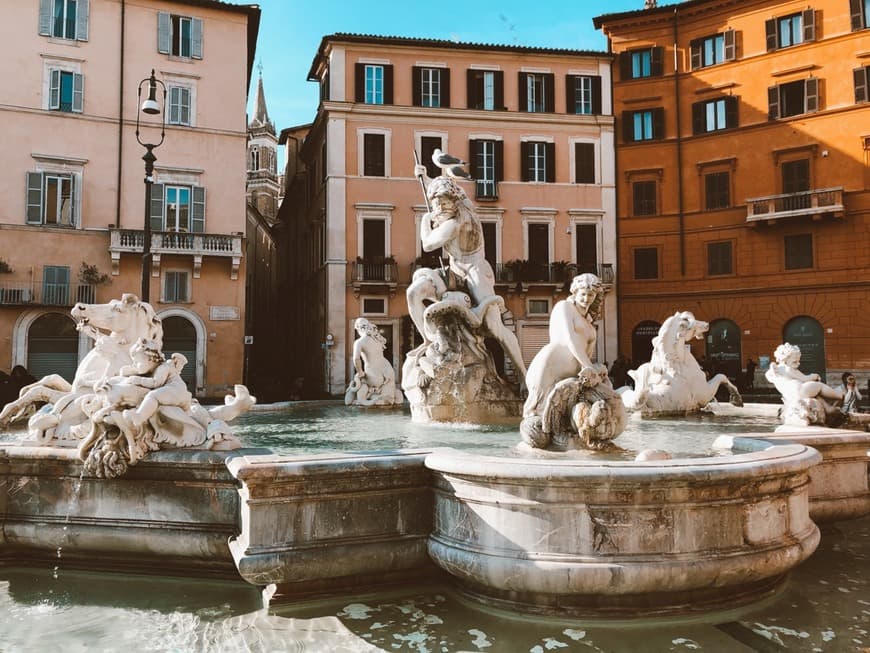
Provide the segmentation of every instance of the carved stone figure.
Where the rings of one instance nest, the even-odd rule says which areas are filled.
[[[818,425],[839,426],[845,420],[839,408],[844,394],[822,382],[818,374],[804,374],[798,369],[801,355],[800,348],[789,343],[783,343],[774,350],[774,361],[765,373],[765,378],[774,385],[781,395],[784,406],[781,415],[784,424],[798,426]]]
[[[713,400],[720,386],[724,385],[729,390],[729,402],[736,406],[742,406],[743,402],[738,390],[724,374],[717,374],[708,380],[698,361],[693,356],[688,343],[693,339],[702,339],[709,328],[709,324],[699,320],[689,311],[684,311],[667,318],[652,341],[653,351],[650,362],[642,364],[637,370],[630,370],[629,374],[635,381],[634,389],[625,387],[618,390],[628,410],[641,411],[643,415],[684,414],[698,411]]]
[[[528,396],[524,406],[520,431],[525,443],[535,448],[573,449],[578,448],[602,448],[623,431],[626,423],[626,415],[623,403],[613,390],[606,367],[592,362],[596,341],[595,324],[599,317],[605,290],[599,278],[591,274],[580,274],[572,281],[569,298],[556,303],[550,316],[549,341],[533,359],[526,376]]]
[[[401,404],[403,400],[402,392],[396,388],[394,370],[383,354],[387,342],[376,325],[361,317],[355,321],[354,326],[358,336],[353,346],[353,355],[354,375],[345,395],[345,405],[368,406]]]
[[[495,293],[495,275],[484,254],[483,229],[470,200],[454,179],[455,173],[431,180],[427,189],[424,182],[425,168],[417,165],[415,171],[424,186],[431,209],[421,220],[421,238],[423,250],[429,252],[442,248],[448,256],[448,266],[439,270],[422,268],[415,271],[407,296],[410,317],[423,338],[423,345],[409,353],[403,366],[402,387],[411,404],[413,419],[420,421],[488,420],[494,418],[520,415],[518,391],[497,374],[492,357],[484,345],[484,338],[492,337],[502,346],[521,382],[526,372],[516,335],[503,323],[504,300]]]
[[[152,307],[131,294],[125,294],[122,298],[102,305],[77,304],[72,311],[80,329],[96,340],[95,347],[80,364],[72,386],[54,374],[22,390],[20,398],[5,407],[0,416],[7,423],[26,417],[41,403],[45,404],[28,420],[29,435],[44,446],[55,439],[80,439],[79,452],[86,474],[112,478],[122,475],[148,452],[164,448],[203,446],[210,448],[232,449],[241,446],[226,423],[251,407],[256,401],[243,385],[235,385],[235,394],[225,397],[225,405],[206,410],[191,396],[180,374],[187,361],[182,354],[173,354],[167,361],[162,353],[162,326]]]

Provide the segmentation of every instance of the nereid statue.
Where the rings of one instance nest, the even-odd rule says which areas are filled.
[[[782,419],[784,424],[798,426],[821,425],[838,426],[845,420],[838,406],[842,403],[843,393],[822,382],[818,374],[804,374],[799,369],[801,354],[799,347],[788,343],[782,343],[774,350],[774,361],[765,373],[766,379],[773,384],[783,397]]]
[[[684,311],[667,318],[660,328],[657,336],[652,340],[653,350],[650,362],[641,365],[637,370],[630,370],[629,374],[635,381],[634,389],[625,387],[618,390],[628,410],[641,411],[643,415],[682,414],[699,411],[713,400],[720,386],[724,385],[729,390],[729,401],[736,406],[742,406],[743,402],[738,390],[725,374],[716,374],[709,380],[692,353],[688,343],[693,339],[702,339],[709,328],[709,323],[697,319],[690,311]]]
[[[384,356],[386,341],[377,326],[365,318],[360,317],[355,322],[354,326],[358,336],[353,345],[353,356],[354,374],[345,396],[345,404],[367,406],[401,404],[403,400],[402,392],[395,387],[395,373],[391,365]]]
[[[623,431],[627,420],[623,403],[612,387],[605,366],[592,362],[596,341],[596,327],[605,293],[604,285],[594,274],[580,274],[572,280],[569,298],[558,302],[551,313],[549,328],[549,343],[542,348],[532,361],[526,377],[528,396],[524,406],[520,430],[524,443],[535,448],[573,449],[580,448],[602,448]]]
[[[95,339],[95,346],[81,362],[71,385],[58,375],[50,375],[22,389],[18,399],[8,404],[0,413],[0,427],[27,417],[29,434],[41,446],[56,440],[80,440],[79,449],[86,473],[100,477],[114,478],[122,475],[148,452],[164,448],[203,446],[209,448],[233,449],[241,446],[226,423],[251,407],[256,401],[243,385],[235,385],[235,395],[227,395],[224,406],[205,409],[192,396],[181,377],[181,372],[187,361],[183,355],[175,353],[167,361],[162,352],[162,324],[152,307],[132,294],[124,294],[121,299],[104,304],[78,304],[70,311],[77,322],[77,329]]]

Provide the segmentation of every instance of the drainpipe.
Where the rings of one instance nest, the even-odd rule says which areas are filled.
[[[613,151],[614,161],[613,165],[614,179],[614,221],[615,245],[614,249],[616,258],[612,263],[615,271],[615,298],[617,302],[616,325],[615,323],[617,349],[615,357],[623,350],[620,343],[621,304],[618,300],[621,295],[621,275],[619,269],[620,241],[619,242],[620,228],[619,210],[620,204],[619,195],[617,191],[619,183],[618,173],[619,169],[618,160],[619,147],[617,146],[618,132],[616,125],[614,82],[614,73],[617,66],[615,57],[613,57],[612,40],[608,33],[607,40],[607,51],[612,56],[610,64],[611,69],[610,82],[611,115],[614,119],[613,144]]]
[[[675,95],[676,115],[677,174],[678,196],[679,241],[680,247],[680,262],[681,276],[685,276],[686,272],[685,251],[685,235],[684,212],[682,151],[680,89],[678,73],[678,24],[677,19],[679,10],[675,6],[673,19],[674,75],[673,73]]]
[[[125,11],[126,7],[125,0],[121,0],[120,39],[120,67],[119,90],[118,133],[118,146],[116,208],[116,215],[115,226],[120,228],[120,218],[122,179],[122,167],[123,157],[122,153],[123,135],[123,110],[124,88],[125,56]]]

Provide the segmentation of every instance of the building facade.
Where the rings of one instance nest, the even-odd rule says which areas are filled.
[[[246,103],[260,14],[256,6],[232,5],[212,0],[126,2],[115,0],[43,0],[18,3],[6,13],[8,32],[0,48],[9,84],[0,105],[5,138],[0,176],[0,192],[6,198],[0,224],[0,369],[22,364],[35,376],[57,372],[69,379],[91,343],[77,332],[68,311],[77,302],[105,302],[126,292],[140,294],[145,219],[151,227],[151,301],[164,323],[164,352],[182,351],[190,361],[183,374],[197,396],[217,396],[241,380],[243,362],[245,185]],[[158,143],[161,137],[161,119],[165,119],[165,140],[157,150],[150,206],[145,207],[143,148],[137,141],[137,115],[142,142]],[[152,72],[166,87],[165,102],[158,84],[156,98],[163,112],[158,117],[138,113],[150,85],[136,86]]]
[[[619,263],[620,348],[637,363],[648,359],[651,336],[667,316],[683,309],[712,324],[705,343],[697,343],[695,354],[733,377],[740,375],[748,358],[761,362],[758,379],[775,347],[784,341],[799,345],[803,353],[802,369],[837,382],[843,370],[870,374],[870,330],[865,311],[870,296],[870,79],[870,4],[864,0],[814,0],[810,3],[764,0],[692,0],[681,4],[596,17],[594,24],[605,33],[614,56],[613,95],[617,129],[616,181]]]
[[[566,283],[575,272],[595,272],[611,285],[617,273],[614,224],[613,125],[610,98],[610,55],[598,52],[487,45],[420,39],[334,34],[323,38],[308,77],[321,86],[321,104],[300,151],[305,181],[298,184],[301,197],[281,212],[299,228],[301,304],[311,318],[301,347],[306,360],[300,363],[310,387],[332,395],[343,393],[348,379],[354,320],[361,315],[380,326],[388,342],[386,356],[399,371],[406,352],[419,343],[406,309],[405,291],[417,266],[438,267],[438,257],[421,251],[418,226],[426,208],[420,181],[413,176],[416,155],[434,178],[439,172],[430,159],[436,147],[466,160],[474,182],[462,182],[483,223],[486,254],[497,276],[497,291],[507,299],[503,319],[514,328],[527,362],[547,340],[547,319],[554,302],[565,295]],[[609,294],[600,329],[597,357],[601,363],[616,356],[616,297]]]

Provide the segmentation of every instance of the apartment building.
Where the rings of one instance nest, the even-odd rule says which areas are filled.
[[[566,282],[575,272],[595,272],[611,285],[617,273],[614,224],[613,125],[610,97],[610,55],[600,52],[463,43],[429,39],[334,34],[323,37],[308,76],[321,87],[321,101],[314,124],[307,126],[300,153],[304,178],[296,181],[296,199],[283,202],[282,215],[298,229],[297,273],[302,292],[297,303],[305,312],[307,324],[301,326],[298,367],[311,388],[334,395],[344,392],[349,372],[354,320],[361,315],[380,326],[387,340],[387,357],[399,371],[405,354],[419,341],[408,315],[405,292],[416,266],[438,267],[438,255],[421,252],[419,225],[426,208],[420,181],[413,176],[416,155],[433,177],[440,173],[430,159],[436,147],[466,160],[474,182],[462,182],[483,223],[487,256],[496,273],[499,293],[507,299],[503,320],[514,327],[527,362],[547,340],[547,319],[554,302],[565,296]],[[616,296],[609,294],[599,336],[598,361],[616,357]]]
[[[140,294],[146,219],[151,231],[151,301],[164,323],[164,352],[182,351],[189,360],[185,373],[190,388],[199,396],[217,396],[241,380],[243,356],[246,102],[261,11],[254,5],[233,5],[213,0],[43,0],[11,3],[4,13],[7,29],[0,50],[7,84],[0,100],[0,120],[4,126],[0,192],[5,199],[0,224],[0,369],[22,364],[35,376],[58,372],[69,380],[91,342],[77,332],[68,311],[77,302],[105,302],[127,292]],[[137,116],[141,141],[156,144],[161,139],[161,120],[165,121],[165,139],[157,149],[150,206],[145,207],[144,149],[137,141]],[[139,85],[152,71],[159,82],[155,98],[162,112],[155,117],[138,111],[148,93],[150,84]]]
[[[669,6],[598,16],[593,23],[605,33],[614,56],[613,96],[618,135],[616,184],[619,262],[620,347],[637,362],[648,359],[651,337],[665,318],[676,310],[690,310],[711,324],[710,333],[694,352],[733,377],[739,374],[747,359],[761,360],[760,374],[776,346],[784,340],[799,345],[803,354],[802,369],[837,382],[843,370],[870,374],[870,330],[865,315],[870,293],[870,87],[870,4],[867,0],[743,1],[692,0]]]

